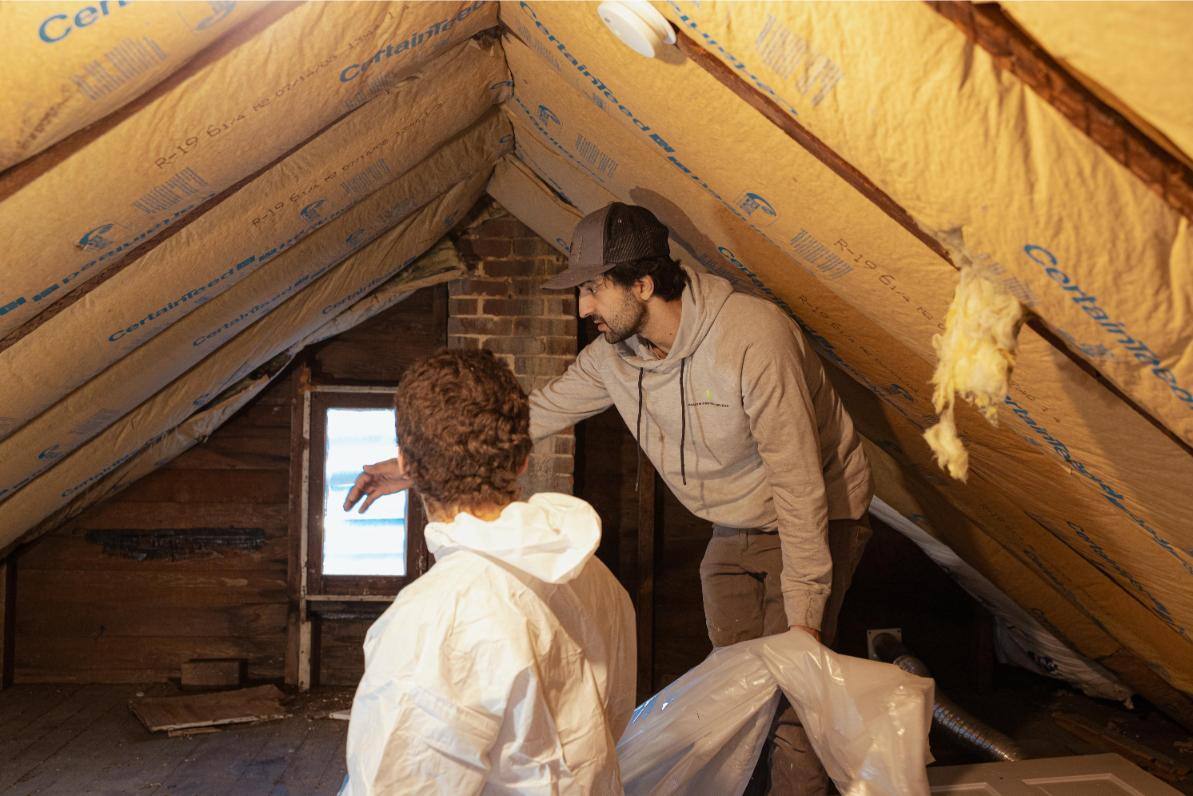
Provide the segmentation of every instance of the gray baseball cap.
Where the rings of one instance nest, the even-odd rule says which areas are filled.
[[[544,283],[543,287],[549,289],[573,288],[609,270],[619,264],[653,256],[669,256],[668,230],[647,208],[615,202],[587,215],[577,223],[573,235],[567,269]]]

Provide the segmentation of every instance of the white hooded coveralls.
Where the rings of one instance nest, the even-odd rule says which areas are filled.
[[[463,512],[449,523],[428,523],[424,536],[437,564],[403,591],[368,631],[364,647],[366,667],[354,700],[347,742],[348,780],[342,792],[354,796],[389,793],[505,794],[620,793],[621,785],[615,746],[635,706],[635,623],[630,597],[594,554],[600,538],[600,518],[586,502],[563,494],[538,494],[526,502],[510,503],[495,521],[483,521]]]

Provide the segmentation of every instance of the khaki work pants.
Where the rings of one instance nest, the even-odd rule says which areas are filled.
[[[747,529],[737,529],[715,526],[700,568],[706,623],[712,645],[720,647],[788,630],[781,590],[782,557],[778,533]],[[766,792],[785,795],[826,794],[827,777],[792,706],[783,697],[754,781],[767,779]],[[872,532],[865,516],[856,520],[830,520],[828,534],[833,567],[831,592],[822,620],[821,641],[832,647],[842,602]]]

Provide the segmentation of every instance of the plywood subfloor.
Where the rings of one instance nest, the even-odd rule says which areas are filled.
[[[294,706],[295,715],[284,720],[232,728],[211,734],[171,738],[147,732],[127,705],[139,693],[161,697],[178,692],[171,685],[19,685],[0,692],[0,793],[7,794],[219,794],[274,794],[278,796],[336,793],[345,773],[344,750],[347,722],[318,717],[351,703],[351,689],[327,690]]]

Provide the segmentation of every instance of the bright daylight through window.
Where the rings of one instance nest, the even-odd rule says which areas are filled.
[[[408,492],[402,492],[378,501],[363,515],[355,511],[345,512],[342,507],[346,496],[360,470],[362,464],[392,458],[396,453],[395,413],[393,409],[364,409],[328,408],[326,419],[326,444],[324,466],[323,575],[406,576],[407,510]]]

